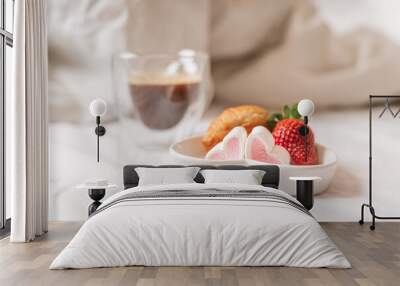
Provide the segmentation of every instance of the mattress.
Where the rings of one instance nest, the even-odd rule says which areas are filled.
[[[172,164],[177,162],[168,152],[168,145],[156,150],[147,150],[135,145],[135,133],[118,128],[118,122],[106,122],[107,134],[100,139],[100,163],[96,163],[96,139],[94,133],[94,124],[85,124],[77,125],[65,123],[54,123],[50,125],[50,220],[81,221],[87,219],[87,207],[91,202],[86,191],[76,190],[74,186],[93,178],[104,178],[122,187],[122,168],[124,164]],[[314,132],[317,142],[333,149],[338,154],[338,166],[336,175],[327,191],[316,197],[312,213],[318,221],[359,221],[361,203],[367,200],[368,192],[368,112],[366,108],[354,109],[350,108],[342,110],[316,110],[316,114],[311,118],[310,125]],[[400,198],[400,193],[396,188],[398,182],[395,172],[398,164],[396,158],[400,158],[398,126],[398,120],[385,117],[375,123],[373,132],[374,144],[374,200],[377,212],[381,215],[396,215]],[[203,119],[198,123],[192,132],[194,134],[202,134],[207,128],[209,121],[222,110],[223,106],[215,103]],[[106,196],[112,195],[118,190],[109,190]],[[122,148],[120,141],[125,142]]]
[[[135,187],[118,193],[106,200],[100,207],[85,223],[69,244],[51,264],[50,269],[106,267],[113,267],[134,265],[157,266],[275,266],[349,268],[350,264],[308,211],[299,203],[289,195],[276,189],[255,185],[219,184],[206,184],[193,183],[183,184],[144,186]]]

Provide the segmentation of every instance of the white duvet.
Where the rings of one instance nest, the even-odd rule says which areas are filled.
[[[122,201],[112,205],[88,219],[68,245],[51,264],[50,269],[108,267],[134,265],[157,266],[203,266],[207,265],[222,266],[280,266],[350,268],[350,264],[313,217],[288,204],[254,198],[207,198],[188,197],[184,198],[160,198],[126,201]],[[107,199],[100,208],[132,192],[176,190],[196,190],[201,191],[207,188],[217,188],[227,190],[261,190],[271,192],[296,201],[281,191],[260,186],[208,184],[181,184],[177,185],[137,187],[120,192]]]

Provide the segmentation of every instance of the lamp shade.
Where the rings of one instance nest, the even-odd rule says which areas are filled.
[[[298,111],[300,115],[305,116],[311,116],[314,112],[314,105],[313,101],[312,101],[308,99],[302,99],[298,104]]]
[[[106,113],[107,107],[107,106],[105,101],[101,99],[96,99],[92,101],[89,106],[89,110],[92,116],[96,117],[98,116],[102,116]]]

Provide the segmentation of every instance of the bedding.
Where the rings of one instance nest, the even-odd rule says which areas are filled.
[[[201,168],[197,167],[173,168],[153,168],[139,167],[135,169],[139,177],[139,185],[142,186],[150,185],[175,184],[194,183],[194,179]]]
[[[85,223],[69,244],[51,264],[50,269],[108,267],[134,265],[157,266],[203,266],[208,265],[231,266],[280,266],[350,268],[350,264],[312,216],[294,199],[284,192],[264,186],[228,184],[202,184],[194,183],[159,186],[140,186],[120,192],[107,199]]]
[[[241,184],[254,185],[261,185],[264,176],[267,172],[260,170],[203,170],[200,172],[204,179],[206,184],[213,183]]]

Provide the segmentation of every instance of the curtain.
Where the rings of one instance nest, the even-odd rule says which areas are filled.
[[[14,46],[13,50],[14,66],[12,85],[13,89],[10,98],[5,99],[10,103],[6,113],[6,137],[7,143],[6,148],[7,152],[6,162],[8,171],[6,177],[11,193],[11,231],[10,242],[26,242],[30,241],[46,232],[48,227],[48,133],[47,90],[48,80],[46,12],[46,0],[21,0],[15,1],[14,36]]]

